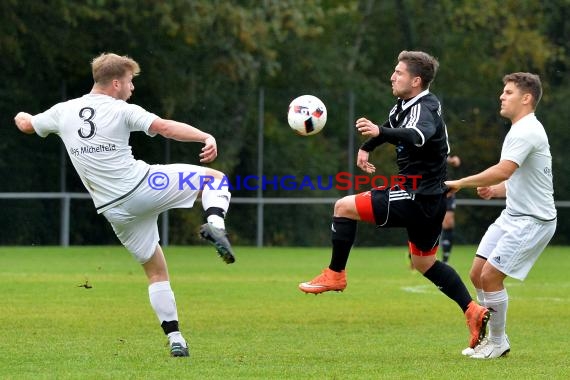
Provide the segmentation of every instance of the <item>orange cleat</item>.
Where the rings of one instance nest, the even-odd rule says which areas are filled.
[[[347,284],[346,278],[346,274],[345,270],[338,272],[333,271],[327,267],[321,274],[310,281],[299,284],[299,289],[305,293],[318,294],[328,291],[342,291],[346,288]]]
[[[471,301],[465,313],[466,318],[470,333],[470,338],[469,347],[474,348],[482,341],[485,336],[486,332],[486,327],[490,317],[490,311],[486,308],[477,304],[475,301]]]

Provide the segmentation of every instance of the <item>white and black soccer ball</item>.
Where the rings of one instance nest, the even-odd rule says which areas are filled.
[[[306,136],[317,134],[322,130],[326,123],[327,119],[327,109],[323,102],[318,98],[312,95],[303,95],[294,99],[290,104],[288,110],[288,122],[290,127],[299,135]]]

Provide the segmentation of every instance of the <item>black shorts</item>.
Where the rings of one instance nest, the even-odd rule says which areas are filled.
[[[365,193],[357,194],[356,199],[356,208],[363,221],[373,222],[380,228],[406,228],[411,249],[419,250],[418,255],[434,255],[438,245],[442,222],[446,211],[446,194],[432,195],[412,194],[397,188],[387,189],[375,189]]]

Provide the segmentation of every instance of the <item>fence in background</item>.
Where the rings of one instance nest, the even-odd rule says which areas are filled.
[[[76,199],[90,199],[90,195],[86,193],[54,192],[21,192],[15,193],[5,192],[0,194],[0,199],[60,199],[60,245],[65,247],[69,246],[70,240],[70,228],[71,200]],[[248,198],[244,197],[238,197],[232,198],[232,203],[239,204],[249,204],[256,205],[258,209],[256,223],[257,227],[256,234],[256,246],[263,247],[264,221],[264,216],[263,209],[264,205],[280,205],[303,204],[311,205],[322,204],[333,204],[339,198],[301,198],[285,197],[281,198],[269,197],[263,197],[263,193],[261,192],[255,197]],[[456,199],[457,206],[469,206],[486,207],[491,206],[495,207],[505,205],[505,200],[462,199]],[[169,234],[168,211],[161,215],[161,244],[167,247]],[[557,208],[570,208],[570,201],[559,201],[555,203]]]

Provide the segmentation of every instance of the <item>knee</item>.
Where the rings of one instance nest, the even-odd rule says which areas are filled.
[[[221,179],[227,176],[222,172],[214,169],[208,168],[207,168],[204,175],[213,177],[216,179]]]
[[[469,276],[472,283],[477,289],[482,289],[481,276],[481,272],[472,268],[469,273]]]
[[[204,174],[203,185],[203,189],[202,198],[204,199],[209,190],[223,191],[229,194],[230,192],[230,186],[229,181],[224,173],[220,171],[213,169],[207,168]]]
[[[482,271],[480,278],[480,284],[482,289],[486,291],[495,291],[498,289],[502,288],[502,278],[494,271]]]
[[[336,201],[334,207],[334,216],[339,217],[347,217],[351,216],[351,206],[346,197],[345,197]]]
[[[412,262],[415,269],[422,274],[423,274],[433,266],[436,260],[436,255],[424,256],[411,255]]]

